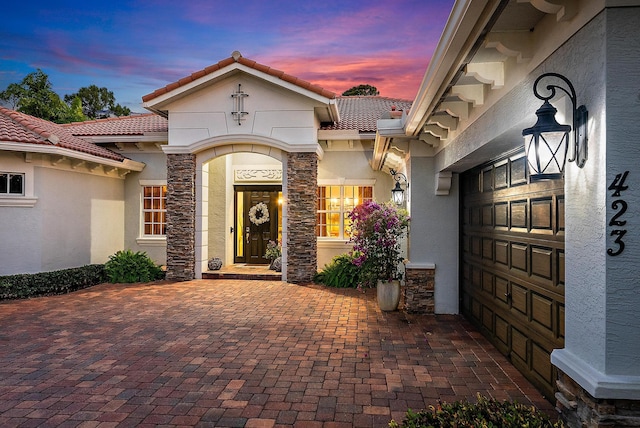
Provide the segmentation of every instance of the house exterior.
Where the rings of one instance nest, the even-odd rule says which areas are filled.
[[[201,278],[210,258],[219,257],[226,263],[264,263],[264,247],[269,240],[282,240],[284,281],[304,284],[331,258],[348,250],[344,216],[353,205],[367,199],[388,200],[395,181],[388,173],[396,170],[408,176],[407,203],[412,222],[407,242],[407,294],[419,295],[421,312],[464,313],[563,413],[574,426],[640,426],[640,326],[637,264],[640,232],[634,229],[639,205],[633,166],[639,158],[635,137],[639,126],[640,39],[635,28],[640,20],[640,3],[636,0],[458,0],[455,5],[414,102],[377,97],[342,97],[233,52],[232,56],[143,97],[150,114],[57,126],[2,109],[0,140],[0,186],[0,234],[17,245],[0,250],[0,274],[44,270],[91,262],[104,262],[107,255],[123,248],[145,251],[165,265],[171,280]],[[532,127],[542,100],[533,89],[549,94],[536,80],[545,73],[561,74],[571,83],[578,104],[589,110],[586,129],[570,135],[585,134],[588,148],[583,166],[568,161],[563,175],[552,180],[533,180],[524,148],[523,130]],[[558,122],[571,124],[575,113],[570,90],[551,91]],[[74,249],[68,260],[55,249]]]
[[[369,162],[380,117],[399,117],[410,108],[411,101],[381,97],[336,97],[333,93],[235,54],[231,57],[145,97],[145,104],[153,113],[59,125],[6,109],[0,110],[3,123],[0,132],[0,170],[10,180],[16,175],[24,187],[0,193],[1,215],[5,217],[3,236],[21,243],[21,247],[2,249],[0,275],[44,271],[91,263],[104,263],[110,255],[123,248],[146,252],[156,262],[167,265],[170,279],[200,278],[211,258],[219,258],[227,265],[238,263],[268,263],[264,255],[268,241],[282,240],[285,252],[292,247],[286,243],[287,230],[294,228],[293,241],[299,241],[299,255],[305,259],[308,267],[302,270],[299,262],[288,263],[292,271],[283,271],[283,278],[292,282],[306,282],[334,256],[348,251],[345,213],[364,199],[389,200],[394,182],[387,172],[372,170]],[[193,157],[197,165],[187,193],[195,197],[189,220],[198,233],[186,236],[188,250],[180,244],[172,246],[172,227],[183,223],[166,217],[185,215],[187,204],[167,195],[173,195],[170,162],[176,158]],[[96,197],[88,184],[99,177],[107,179],[112,197]],[[74,184],[42,194],[46,187],[57,186],[54,172],[62,169]],[[263,202],[270,221],[259,224],[251,223],[251,210]],[[287,224],[288,207],[295,200],[302,204],[301,213],[307,217]],[[60,238],[44,233],[30,235],[34,222],[40,228],[53,227]],[[55,222],[39,217],[26,221],[38,211],[51,215]],[[105,158],[86,160],[86,147]],[[61,243],[78,251],[55,251]],[[292,183],[302,188],[290,198]],[[297,169],[286,171],[297,161],[303,162]],[[42,198],[51,198],[53,202],[41,203]],[[305,193],[306,199],[300,201],[298,193]],[[90,220],[86,228],[75,227]],[[182,269],[174,269],[173,258]],[[286,182],[287,176],[301,179]],[[187,176],[180,170],[175,178]],[[185,272],[181,263],[191,264]],[[305,225],[304,233],[294,229]]]

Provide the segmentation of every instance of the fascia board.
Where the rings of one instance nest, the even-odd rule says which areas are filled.
[[[356,130],[318,130],[317,136],[318,140],[329,140],[327,141],[336,140],[358,140],[362,139],[362,135]]]
[[[142,171],[146,167],[144,163],[126,159],[122,161],[113,160],[61,147],[48,145],[28,144],[0,141],[0,150],[27,153],[37,153],[62,156],[99,164],[116,168],[125,169],[132,171]]]
[[[495,9],[499,4],[499,0],[461,0],[456,2],[443,31],[441,37],[427,69],[405,124],[405,132],[408,137],[417,135],[428,116],[432,113],[436,103],[443,94],[477,39],[480,35]],[[485,13],[488,9],[492,13]]]
[[[127,143],[142,142],[163,143],[168,141],[168,133],[154,133],[149,135],[145,134],[141,135],[110,135],[88,136],[78,136],[81,138],[96,144],[115,143]]]

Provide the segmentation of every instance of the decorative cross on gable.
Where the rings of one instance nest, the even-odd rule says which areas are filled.
[[[231,111],[234,118],[238,123],[238,125],[241,125],[241,121],[245,115],[250,114],[244,110],[244,98],[250,96],[241,90],[241,84],[238,84],[238,88],[236,92],[234,92],[231,96],[234,100],[234,105],[235,111]]]

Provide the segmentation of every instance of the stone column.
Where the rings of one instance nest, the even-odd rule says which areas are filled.
[[[166,232],[167,244],[167,279],[177,281],[183,281],[195,279],[195,182],[196,156],[192,154],[167,154],[167,211],[166,216],[167,228]]]
[[[301,284],[311,282],[317,269],[317,241],[316,236],[317,206],[317,165],[318,161],[317,154],[313,153],[288,153],[287,158],[287,170],[286,174],[288,199],[287,204],[287,232],[286,241],[287,249],[286,276],[288,282]]]
[[[408,265],[406,269],[406,280],[405,285],[402,289],[402,310],[407,313],[416,314],[433,314],[435,307],[434,291],[435,279],[435,265],[425,266],[414,266]]]

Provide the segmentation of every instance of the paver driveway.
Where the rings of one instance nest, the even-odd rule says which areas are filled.
[[[419,409],[441,400],[473,399],[477,392],[501,399],[514,399],[552,412],[552,406],[471,326],[458,316],[412,316],[378,311],[373,291],[339,290],[274,282],[225,280],[123,285],[102,285],[67,295],[0,303],[0,426],[132,427],[137,426],[225,426],[254,427],[287,426],[315,427],[386,426],[391,417],[401,420],[406,408]]]

